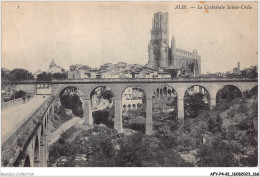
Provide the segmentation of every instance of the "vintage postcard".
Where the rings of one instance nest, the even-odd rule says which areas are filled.
[[[259,176],[258,160],[258,1],[195,1],[191,2],[183,1],[122,2],[114,1],[52,1],[3,1],[1,5],[1,113],[1,176],[79,175],[165,175],[248,176]],[[122,168],[107,168],[99,170],[88,167],[175,167],[166,169],[156,168],[149,170],[143,168],[122,170]],[[176,167],[193,167],[188,170]],[[242,170],[238,167],[254,167]],[[203,169],[198,167],[220,167]],[[232,169],[222,167],[236,167]]]

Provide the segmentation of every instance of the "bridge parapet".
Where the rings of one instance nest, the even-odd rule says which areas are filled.
[[[85,79],[74,79],[52,80],[51,83],[82,83],[86,82],[95,83],[102,83],[106,82],[110,83],[117,82],[141,82],[183,82],[254,82],[258,80],[256,79],[237,78],[103,78],[99,79],[93,78],[89,78]]]
[[[177,83],[182,82],[180,83],[193,82],[258,82],[258,79],[238,78],[99,78],[101,79],[93,78],[87,78],[85,79],[64,79],[48,81],[35,81],[37,80],[19,81],[14,84],[28,84],[47,83],[55,84],[82,83],[123,83],[127,82],[127,83],[131,82],[135,83],[137,82],[144,83],[142,82],[154,83],[152,82],[158,83],[162,82],[173,83]]]
[[[22,160],[24,159],[25,153],[33,137],[37,132],[38,128],[40,127],[43,122],[43,119],[46,113],[49,109],[55,97],[53,96],[52,96],[46,100],[37,110],[30,115],[28,117],[24,123],[19,127],[17,127],[17,130],[11,136],[6,139],[2,140],[2,156],[1,163],[2,161],[2,166],[20,166]]]
[[[16,99],[5,102],[2,102],[1,104],[1,108],[2,110],[5,109],[15,106],[22,104],[29,101],[30,100],[32,96],[31,97],[21,98]]]

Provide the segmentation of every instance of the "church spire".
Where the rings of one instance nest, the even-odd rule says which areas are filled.
[[[56,64],[53,58],[50,65],[50,67],[56,66]]]

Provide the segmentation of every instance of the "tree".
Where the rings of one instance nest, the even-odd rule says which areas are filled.
[[[184,106],[185,110],[185,117],[188,118],[194,118],[198,116],[200,112],[201,111],[205,110],[209,110],[208,104],[205,102],[204,95],[201,93],[196,93],[192,94],[186,94],[185,97],[185,102]]]
[[[242,93],[241,92],[237,87],[231,85],[228,85],[224,86],[224,88],[218,91],[217,96],[217,102],[219,102],[221,100],[227,100],[229,102],[237,98],[242,97]]]
[[[239,147],[238,147],[230,142],[228,141],[223,141],[220,139],[216,139],[210,144],[203,144],[199,149],[197,157],[199,159],[198,164],[198,166],[203,167],[233,167],[238,166],[238,162],[237,161],[234,157],[234,153],[236,153],[239,151]]]
[[[241,71],[241,76],[245,78],[249,78],[254,79],[258,78],[257,66],[252,66],[249,68],[247,68]]]
[[[82,103],[79,96],[78,96],[76,92],[77,88],[72,87],[68,87],[70,88],[66,88],[60,95],[59,94],[61,103],[66,109],[71,109],[74,115],[81,117],[83,117],[83,112]]]
[[[100,96],[104,99],[110,100],[109,101],[110,104],[112,101],[113,96],[114,98],[114,93],[113,95],[112,91],[108,90],[105,90],[101,92],[102,95]]]
[[[208,131],[213,132],[211,133],[221,132],[222,128],[222,120],[220,116],[221,115],[217,115],[217,116],[216,118],[210,117],[208,121]]]
[[[55,79],[67,79],[67,73],[54,73],[53,75],[52,73],[52,78]]]
[[[14,81],[31,80],[34,79],[33,75],[27,70],[22,69],[18,68],[19,69],[15,69],[10,72],[10,76],[13,80],[14,78]]]
[[[98,125],[101,124],[103,124],[107,126],[108,127],[113,128],[114,126],[114,125],[113,121],[109,119],[109,114],[111,113],[106,110],[101,110],[103,111],[99,111],[93,112],[93,115],[94,123]]]
[[[1,81],[2,85],[1,86],[2,90],[6,90],[6,91],[10,92],[14,90],[15,86],[13,83],[14,83],[14,79],[11,77],[10,73],[3,72],[3,69],[1,72]]]
[[[44,72],[42,73],[37,75],[37,80],[40,81],[51,81],[52,79],[52,75],[53,74]]]

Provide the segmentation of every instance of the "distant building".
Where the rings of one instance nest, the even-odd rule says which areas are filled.
[[[111,63],[106,63],[102,65],[101,64],[100,69],[101,71],[109,69],[107,68],[109,67],[113,64]]]
[[[240,62],[238,62],[237,65],[237,67],[233,68],[233,73],[236,74],[240,74]]]
[[[143,103],[142,100],[143,95],[142,91],[139,90],[139,88],[131,87],[127,87],[129,88],[125,89],[122,95],[122,103],[123,111],[127,111],[129,109],[137,109],[137,105]]]
[[[79,79],[92,78],[96,78],[97,72],[97,68],[92,68],[86,65],[76,64],[77,65],[72,65],[71,64],[70,69],[68,73],[68,79]]]
[[[51,62],[51,63],[47,72],[52,74],[57,73],[63,73],[65,71],[61,66],[57,65],[56,64],[53,58]]]
[[[127,65],[127,63],[123,62],[118,62],[117,65],[123,67]]]
[[[132,73],[132,78],[171,78],[171,74],[167,72],[165,72],[161,69],[155,69],[150,67],[144,66],[133,70]]]
[[[119,78],[119,74],[117,73],[112,72],[110,71],[106,71],[102,73],[100,73],[102,79],[103,78]]]
[[[155,68],[148,65],[144,65],[144,66],[137,64],[131,65],[133,64],[128,64],[124,62],[119,62],[115,64],[110,64],[110,63],[102,65],[98,71],[97,76],[97,78],[171,78],[171,74],[167,72],[166,72],[161,68]]]
[[[174,37],[172,37],[171,42],[171,48],[169,42],[169,37],[168,12],[164,13],[160,12],[155,13],[152,23],[151,39],[148,45],[148,52],[149,56],[148,63],[151,66],[158,68],[158,67],[165,68],[169,70],[173,70],[176,76],[187,75],[195,77],[199,76],[201,72],[201,56],[197,54],[197,50],[195,49],[191,52],[182,49],[176,48],[176,42]]]

